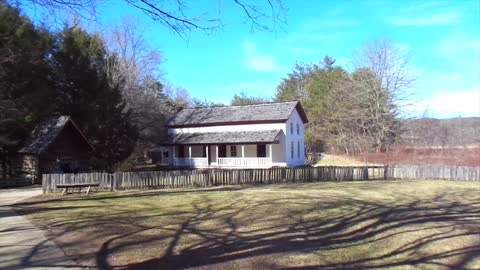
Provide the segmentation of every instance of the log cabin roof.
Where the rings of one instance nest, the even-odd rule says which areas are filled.
[[[52,116],[42,122],[35,127],[25,145],[19,152],[25,154],[31,154],[38,155],[44,153],[48,148],[55,140],[61,132],[67,125],[71,124],[77,131],[81,136],[80,136],[93,150],[93,146],[69,116]]]
[[[167,123],[167,127],[173,128],[178,127],[188,127],[209,126],[235,124],[275,123],[282,123],[286,121],[296,109],[304,123],[308,122],[306,115],[299,101],[293,101],[291,102],[287,102],[267,103],[251,105],[237,106],[213,107],[191,108],[187,108],[180,111],[172,118]]]
[[[278,135],[283,131],[279,129],[272,130],[248,131],[213,132],[207,132],[185,133],[171,134],[169,138],[160,145],[180,145],[184,144],[191,145],[226,144],[246,144],[269,143],[278,143]]]

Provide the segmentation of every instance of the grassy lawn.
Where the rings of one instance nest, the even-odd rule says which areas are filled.
[[[104,269],[369,269],[480,269],[480,183],[433,181],[392,181],[388,182],[351,182],[294,184],[248,187],[231,187],[199,190],[134,192],[60,196],[54,195],[36,197],[18,206],[34,223],[46,229],[51,238],[82,265]]]
[[[342,155],[333,155],[329,154],[329,155],[324,156],[313,166],[378,166],[376,165],[380,166],[383,164],[378,164],[365,162],[354,158],[355,157],[351,157]]]

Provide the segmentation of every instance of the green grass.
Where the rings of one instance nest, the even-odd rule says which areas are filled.
[[[198,190],[109,193],[64,196],[52,195],[36,197],[18,206],[34,223],[48,230],[48,235],[81,265],[109,269],[303,269],[480,269],[480,183],[436,181],[391,181],[387,182],[341,182],[293,184],[250,187],[232,187]]]

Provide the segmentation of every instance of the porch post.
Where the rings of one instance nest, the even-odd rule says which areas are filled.
[[[218,167],[218,161],[219,155],[218,157],[219,152],[218,149],[218,145],[216,145],[216,162]]]
[[[174,144],[172,147],[172,163],[175,167],[176,164],[175,163],[176,146]]]
[[[269,144],[269,149],[270,163],[272,163],[272,144]]]
[[[209,145],[204,146],[206,147],[206,152],[207,166],[211,165],[209,163]]]
[[[244,150],[244,146],[242,143],[241,148],[242,156],[241,163],[244,167],[246,163],[246,162],[244,158],[245,157]]]
[[[191,147],[189,144],[188,148],[189,154],[189,158],[188,162],[191,167],[193,164],[191,157],[192,159],[192,154]]]

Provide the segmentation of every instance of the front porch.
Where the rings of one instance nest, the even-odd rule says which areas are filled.
[[[176,145],[171,147],[173,166],[185,167],[206,168],[269,168],[273,166],[274,146],[273,144],[251,144],[247,145],[244,144],[240,145]]]

